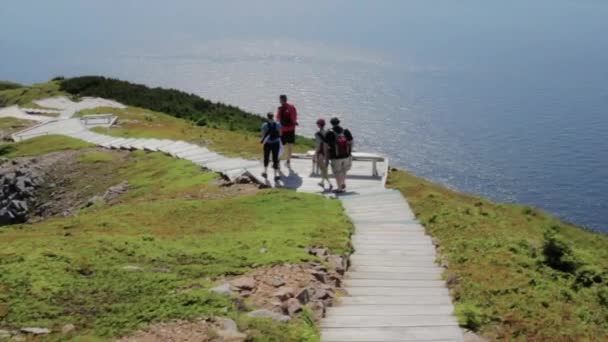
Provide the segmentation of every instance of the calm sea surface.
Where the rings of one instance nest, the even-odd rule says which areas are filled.
[[[275,108],[279,93],[287,93],[301,114],[301,133],[311,134],[316,117],[339,115],[356,136],[358,148],[388,153],[394,164],[451,187],[501,201],[530,204],[587,227],[608,232],[608,2],[603,0],[471,1],[245,1],[58,1],[3,0],[0,9],[0,78],[28,83],[43,81],[57,75],[103,74],[153,85],[178,88],[261,113]]]

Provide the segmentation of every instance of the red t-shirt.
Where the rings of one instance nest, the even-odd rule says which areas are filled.
[[[281,125],[281,132],[291,132],[295,131],[297,120],[297,112],[296,107],[288,103],[283,106],[278,107],[277,114],[277,120]],[[289,119],[289,124],[284,124],[282,118],[283,115],[286,115]]]

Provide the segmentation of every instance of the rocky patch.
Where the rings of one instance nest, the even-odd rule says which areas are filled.
[[[269,318],[283,323],[300,314],[304,308],[310,309],[318,320],[324,317],[326,308],[333,305],[334,299],[341,290],[341,279],[347,267],[346,258],[336,255],[331,255],[327,249],[321,248],[309,248],[307,252],[318,257],[322,262],[315,261],[305,264],[289,265],[282,265],[260,268],[244,276],[230,279],[212,289],[213,292],[226,295],[235,295],[239,304],[245,312],[250,306],[257,309],[249,312],[248,316]]]
[[[5,225],[26,222],[29,218],[31,209],[37,205],[36,191],[43,185],[45,175],[43,163],[39,163],[36,158],[22,158],[13,160],[3,163],[0,167],[0,225]]]

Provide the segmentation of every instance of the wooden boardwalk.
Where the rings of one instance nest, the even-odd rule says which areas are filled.
[[[385,171],[378,177],[371,177],[371,164],[367,162],[354,162],[348,181],[349,192],[338,197],[354,224],[355,230],[352,240],[355,251],[350,260],[351,265],[345,276],[344,287],[348,295],[340,298],[334,307],[329,308],[326,316],[321,322],[321,339],[326,342],[355,341],[462,341],[463,335],[453,314],[453,306],[446,286],[442,278],[442,269],[435,264],[436,253],[430,237],[426,235],[424,227],[419,224],[406,201],[399,192],[384,188]],[[225,177],[233,179],[246,174],[269,186],[280,186],[304,192],[323,193],[318,185],[319,178],[312,175],[312,165],[310,159],[294,159],[290,169],[284,169],[283,179],[277,184],[261,177],[262,167],[259,161],[239,158],[228,158],[202,147],[187,142],[157,139],[133,139],[112,137],[92,132],[80,126],[79,120],[72,119],[41,125],[14,138],[19,140],[45,134],[62,134],[81,139],[105,148],[158,151],[191,161],[207,169],[222,173]]]

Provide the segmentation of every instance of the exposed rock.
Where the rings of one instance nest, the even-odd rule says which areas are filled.
[[[218,286],[211,289],[212,292],[223,295],[232,295],[233,293],[233,292],[229,283],[225,283],[223,284]]]
[[[278,298],[283,301],[287,300],[288,299],[294,297],[295,293],[294,289],[293,288],[284,286],[280,288],[275,292],[273,296]]]
[[[286,284],[282,277],[273,277],[272,281],[272,285],[275,287],[280,287]]]
[[[447,277],[446,281],[447,285],[451,287],[452,286],[459,284],[459,279],[457,275],[455,274],[451,274]]]
[[[0,340],[9,338],[11,335],[10,331],[4,330],[0,330]]]
[[[302,310],[302,307],[298,299],[294,298],[289,298],[285,303],[285,307],[288,314],[293,317],[295,314]]]
[[[64,334],[68,334],[76,330],[76,329],[75,325],[71,324],[67,324],[62,327],[62,333]]]
[[[318,320],[322,319],[325,315],[325,311],[326,311],[324,302],[323,301],[318,300],[311,302],[307,305],[312,310],[314,314],[316,319]]]
[[[336,272],[343,275],[346,269],[346,263],[344,258],[340,256],[334,255],[329,255],[328,260],[329,264],[333,267]]]
[[[46,328],[30,327],[26,327],[21,329],[21,332],[29,334],[38,335],[42,335],[51,333],[51,330],[50,330]]]
[[[127,265],[122,268],[123,270],[135,272],[138,271],[142,271],[143,269],[142,267],[131,265]]]
[[[221,329],[229,331],[237,331],[238,333],[238,327],[235,321],[231,319],[219,317],[215,319],[215,321],[221,328]]]
[[[104,200],[102,196],[96,195],[87,200],[85,207],[89,207],[94,205],[98,203],[104,202]]]
[[[316,289],[313,296],[314,299],[326,299],[330,297],[330,293],[327,290],[323,289]]]
[[[302,304],[307,304],[310,300],[310,295],[309,290],[305,288],[296,296],[296,299]]]
[[[155,267],[150,270],[157,273],[171,273],[171,269],[164,267]]]
[[[466,342],[487,342],[488,340],[480,336],[469,330],[465,330],[464,334],[463,335],[463,341]]]
[[[216,330],[215,332],[222,342],[242,342],[246,341],[247,337],[247,335],[243,333],[237,331],[223,330]]]
[[[316,271],[312,271],[311,274],[319,281],[323,283],[327,283],[326,274],[327,273]]]
[[[273,312],[269,310],[265,309],[260,309],[258,310],[252,311],[247,314],[248,317],[267,318],[273,319],[273,320],[281,322],[286,322],[290,320],[290,317],[279,313]]]
[[[323,259],[329,255],[328,250],[325,248],[312,248],[309,253]]]
[[[128,190],[129,184],[127,181],[123,181],[117,185],[111,187],[107,189],[103,196],[103,201],[108,202],[114,199],[127,192]]]
[[[233,304],[238,311],[247,311],[248,309],[247,305],[246,305],[244,300],[241,298],[234,298],[232,302],[233,302]]]
[[[236,288],[243,290],[251,290],[255,288],[256,284],[256,282],[254,278],[250,277],[241,277],[231,281],[231,285],[235,287]]]

